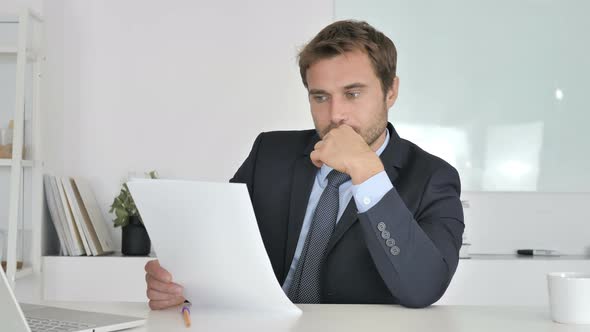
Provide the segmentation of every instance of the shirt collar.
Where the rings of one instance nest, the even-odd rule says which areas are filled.
[[[320,169],[317,174],[320,186],[324,188],[327,183],[326,182],[326,178],[329,173],[333,170],[333,168],[325,164],[320,168]],[[389,130],[386,127],[386,136],[385,140],[381,146],[376,152],[377,155],[380,156],[387,146],[389,142],[390,138]]]

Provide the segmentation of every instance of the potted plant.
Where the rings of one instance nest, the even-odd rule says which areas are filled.
[[[148,234],[142,221],[132,197],[126,184],[124,183],[119,194],[114,200],[111,206],[110,213],[114,213],[116,217],[113,221],[115,227],[122,227],[122,235],[121,250],[123,255],[138,256],[144,256],[149,254],[151,249],[151,243]],[[146,174],[152,179],[158,179],[157,174],[154,170]]]

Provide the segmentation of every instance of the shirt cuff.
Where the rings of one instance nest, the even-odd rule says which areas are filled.
[[[388,192],[393,188],[393,186],[385,171],[382,171],[377,174],[357,185],[352,185],[352,191],[359,214],[367,211],[377,204],[383,197]]]

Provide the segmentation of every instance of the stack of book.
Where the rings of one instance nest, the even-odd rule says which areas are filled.
[[[83,178],[58,177],[46,174],[44,178],[44,186],[45,196],[49,210],[51,219],[56,229],[63,255],[72,256],[90,255],[95,256],[108,254],[113,252],[113,241],[109,230],[89,184]]]

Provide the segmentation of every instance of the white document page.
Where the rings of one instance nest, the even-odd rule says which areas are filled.
[[[173,276],[173,281],[184,286],[184,296],[195,306],[207,308],[252,311],[298,315],[302,311],[290,301],[277,281],[262,241],[246,185],[240,184],[169,180],[135,179],[127,184],[148,232],[161,266],[168,270]]]

